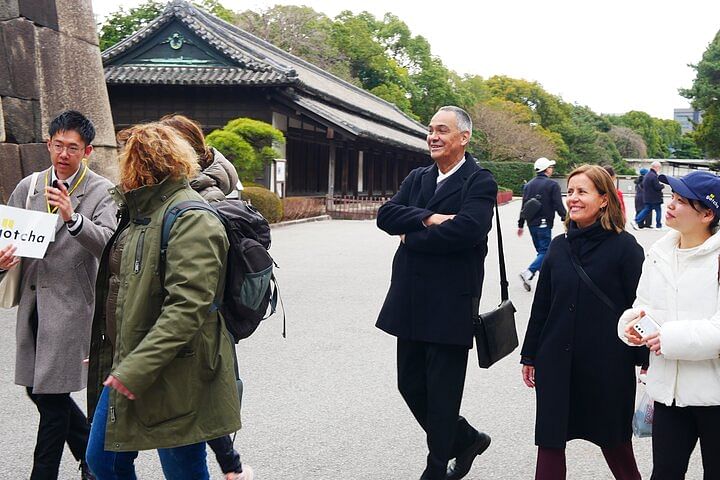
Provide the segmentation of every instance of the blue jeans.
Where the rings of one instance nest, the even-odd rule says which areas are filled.
[[[662,228],[662,203],[646,203],[643,209],[636,215],[635,219],[635,223],[640,224],[650,212],[653,211],[655,212],[656,222],[656,228]]]
[[[536,226],[529,226],[529,229],[533,243],[537,253],[537,255],[535,259],[528,268],[533,274],[540,270],[544,257],[549,247],[552,237],[552,229],[548,226],[544,227]]]
[[[138,451],[124,452],[114,452],[104,450],[106,424],[107,420],[109,397],[109,388],[104,386],[94,414],[86,455],[87,462],[92,472],[98,480],[136,480],[134,461],[138,455]],[[196,444],[173,448],[157,449],[165,478],[175,480],[210,480],[206,459],[206,446],[204,441]]]

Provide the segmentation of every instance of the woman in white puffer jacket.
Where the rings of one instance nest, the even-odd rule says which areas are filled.
[[[673,196],[667,208],[666,224],[674,230],[653,245],[646,256],[634,306],[621,316],[618,326],[619,337],[630,345],[647,345],[651,351],[646,391],[655,402],[655,413],[653,425],[653,480],[679,480],[685,478],[690,456],[699,439],[702,453],[705,479],[720,479],[720,233],[717,228],[720,217],[720,178],[708,172],[697,171],[680,178],[661,175],[659,180],[672,186]],[[632,327],[646,313],[660,325],[659,332],[642,338]]]

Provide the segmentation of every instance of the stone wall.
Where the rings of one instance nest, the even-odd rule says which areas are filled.
[[[114,181],[117,177],[116,142],[92,9],[91,0],[0,0],[0,201],[5,202],[19,180],[35,171],[46,168],[51,164],[45,142],[49,123],[61,110],[72,109],[80,111],[90,118],[96,126],[95,150],[90,159],[90,168]]]

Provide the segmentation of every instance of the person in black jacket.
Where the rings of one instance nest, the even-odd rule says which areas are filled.
[[[540,269],[551,240],[551,233],[554,221],[555,211],[563,220],[566,214],[562,201],[559,185],[548,177],[553,175],[555,161],[542,157],[536,160],[534,166],[537,176],[523,187],[523,194],[522,207],[524,207],[527,201],[533,198],[538,199],[542,205],[539,211],[530,218],[524,218],[521,213],[518,223],[518,236],[522,236],[524,231],[524,224],[526,220],[537,255],[534,260],[527,269],[519,274],[525,288],[528,292],[532,289],[530,282]]]
[[[430,121],[427,141],[434,164],[413,170],[402,183],[397,194],[378,210],[377,226],[388,234],[399,236],[400,242],[393,261],[391,283],[376,326],[397,338],[397,362],[399,391],[426,435],[429,452],[421,480],[457,480],[467,475],[475,458],[489,447],[490,437],[472,427],[459,413],[464,385],[469,350],[473,341],[473,307],[481,296],[487,244],[497,193],[497,185],[490,171],[479,167],[474,158],[465,152],[472,130],[472,123],[468,113],[457,107],[442,107]]]
[[[647,215],[654,210],[656,219],[656,229],[662,229],[662,213],[663,195],[662,191],[665,187],[659,182],[658,175],[661,169],[661,163],[656,161],[651,164],[650,169],[643,179],[643,197],[645,205],[642,211],[639,212],[631,224],[634,229],[638,230],[638,224],[642,223]]]
[[[642,168],[639,172],[639,176],[634,180],[635,188],[635,193],[634,202],[636,215],[640,213],[645,206],[644,198],[643,183],[646,174],[648,173],[648,169]],[[652,227],[652,211],[650,211],[643,221],[637,224],[639,229]]]
[[[621,313],[632,306],[644,259],[643,251],[633,236],[624,231],[624,218],[610,177],[602,167],[585,165],[572,172],[568,180],[566,235],[559,235],[552,241],[541,270],[521,354],[523,380],[528,387],[535,388],[537,401],[535,439],[538,450],[536,480],[558,480],[566,477],[565,448],[567,440],[584,439],[600,446],[615,479],[640,480],[631,442],[636,380],[634,366],[648,364],[648,349],[634,350],[617,339],[617,322]],[[580,278],[583,271],[590,280]]]

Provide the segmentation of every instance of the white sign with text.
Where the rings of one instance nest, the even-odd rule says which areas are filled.
[[[12,207],[0,205],[0,248],[11,244],[17,247],[15,255],[20,257],[39,258],[44,258],[48,246],[54,239],[58,215]]]

